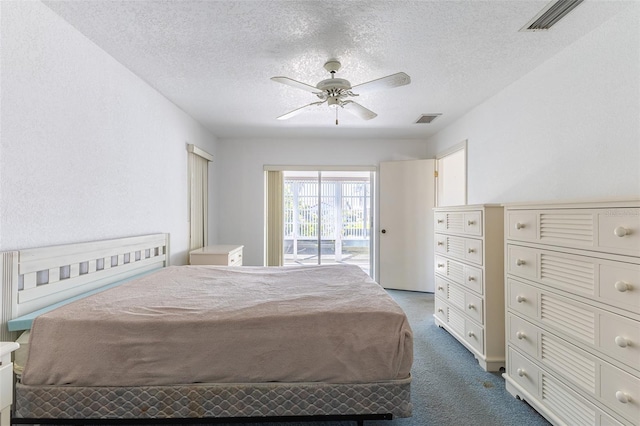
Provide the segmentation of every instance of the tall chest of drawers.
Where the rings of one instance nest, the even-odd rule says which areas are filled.
[[[504,299],[503,207],[496,205],[469,205],[434,209],[435,251],[435,301],[434,320],[436,324],[445,329],[473,353],[483,369],[490,371],[497,371],[505,365]]]
[[[558,425],[640,425],[640,200],[619,201],[507,205],[505,209],[505,258],[507,367],[504,376],[507,389],[511,394],[526,400],[551,422]]]

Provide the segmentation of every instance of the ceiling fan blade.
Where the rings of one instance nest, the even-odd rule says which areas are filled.
[[[343,108],[354,115],[359,117],[365,120],[369,120],[375,118],[377,114],[370,110],[355,102],[350,100],[347,100],[342,103]]]
[[[371,92],[379,90],[397,87],[409,84],[411,81],[410,76],[403,72],[399,72],[391,75],[367,82],[356,85],[352,87],[352,91],[359,94]]]
[[[292,79],[287,77],[277,76],[271,78],[271,80],[293,87],[297,88],[314,93],[321,92],[315,87]]]
[[[303,112],[307,109],[313,106],[318,106],[324,103],[326,101],[318,101],[320,102],[315,102],[296,109],[278,117],[276,118],[279,120],[283,120],[288,119],[297,115]]]

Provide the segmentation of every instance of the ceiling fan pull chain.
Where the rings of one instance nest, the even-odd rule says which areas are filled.
[[[336,108],[336,120],[335,122],[337,126],[338,124],[338,108]]]

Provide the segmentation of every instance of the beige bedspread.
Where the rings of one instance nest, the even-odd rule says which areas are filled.
[[[404,312],[383,289],[356,266],[332,265],[276,268],[240,267],[174,266],[62,307],[38,317],[32,327],[29,355],[21,381],[29,385],[130,386],[206,383],[300,382],[363,383],[409,377],[413,354],[412,332]]]

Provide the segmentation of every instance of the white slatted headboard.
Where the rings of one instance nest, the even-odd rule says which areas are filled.
[[[4,252],[0,253],[0,276],[2,280],[2,292],[0,296],[0,341],[11,341],[14,336],[8,331],[7,322],[12,319],[86,293],[169,265],[169,234],[153,234],[148,235],[124,238]]]

